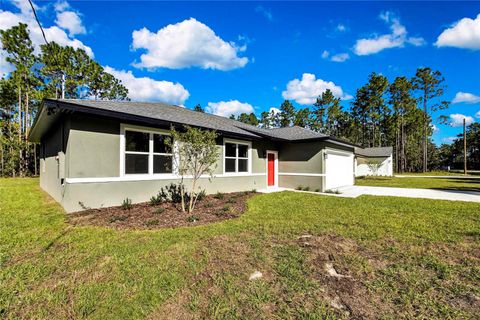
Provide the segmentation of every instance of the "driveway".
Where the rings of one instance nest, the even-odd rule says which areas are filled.
[[[354,198],[363,195],[389,196],[415,198],[421,198],[441,200],[459,201],[476,202],[480,202],[480,192],[470,191],[446,190],[423,189],[411,188],[374,187],[370,186],[351,186],[347,187],[338,188],[341,194],[338,196],[350,197]]]

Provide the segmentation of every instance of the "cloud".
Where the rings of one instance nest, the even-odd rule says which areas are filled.
[[[420,37],[407,37],[407,29],[401,24],[399,19],[389,11],[380,14],[379,18],[386,23],[390,25],[391,32],[390,34],[376,35],[371,38],[358,39],[354,46],[354,51],[356,55],[368,55],[375,54],[386,49],[404,47],[406,43],[416,46],[420,46],[425,44],[425,40]]]
[[[294,100],[298,103],[304,105],[311,105],[316,102],[316,98],[328,89],[330,89],[335,97],[340,97],[345,100],[351,99],[353,97],[344,93],[341,87],[330,81],[325,81],[321,79],[316,79],[316,75],[308,73],[304,73],[301,80],[297,79],[292,80],[288,82],[286,90],[282,92],[283,99],[287,99]]]
[[[473,117],[464,115],[462,114],[451,114],[450,117],[450,121],[451,119],[450,125],[453,127],[458,127],[463,126],[463,120],[464,118],[467,126],[471,124],[475,121]]]
[[[480,109],[475,115],[476,118],[480,118]]]
[[[480,96],[475,95],[471,93],[461,92],[457,92],[453,100],[452,99],[452,103],[466,103],[471,104],[480,103]]]
[[[328,58],[330,54],[329,51],[325,50],[321,53],[323,54],[320,56],[324,59],[327,59]]]
[[[255,8],[255,12],[262,14],[265,18],[271,22],[273,22],[274,19],[271,10],[264,7],[260,5],[259,5]]]
[[[349,59],[350,57],[348,53],[338,53],[340,54],[336,54],[331,57],[331,61],[336,62],[343,62]]]
[[[73,36],[77,34],[86,34],[86,29],[83,25],[79,15],[75,12],[71,11],[64,11],[62,12],[58,12],[55,22],[58,26],[68,31],[70,36]]]
[[[188,91],[179,82],[175,83],[167,81],[160,81],[147,77],[135,77],[131,71],[119,70],[106,66],[104,70],[123,82],[122,83],[129,89],[129,96],[132,100],[141,101],[158,101],[176,105],[183,105],[190,95]]]
[[[242,113],[254,113],[254,109],[253,106],[247,103],[243,103],[237,100],[229,100],[231,101],[209,102],[206,108],[206,112],[225,117],[229,117],[233,114],[237,116]]]
[[[132,33],[133,41],[132,46],[133,50],[144,49],[147,51],[140,56],[140,62],[134,64],[134,66],[142,68],[143,67],[151,69],[163,67],[173,69],[180,69],[190,67],[199,67],[205,69],[216,69],[225,71],[244,67],[248,62],[248,58],[244,57],[239,57],[238,54],[246,50],[246,45],[239,47],[233,42],[226,42],[216,35],[213,30],[206,25],[193,18],[191,18],[176,24],[171,24],[159,30],[155,33],[150,31],[146,28],[136,30]]]
[[[336,27],[335,30],[339,32],[345,32],[347,31],[347,27],[343,24],[339,23]]]
[[[436,133],[440,131],[440,130],[436,125],[432,124],[431,126],[434,133]]]
[[[281,113],[281,110],[277,108],[273,107],[272,106],[269,110],[269,114],[270,113],[275,115]]]
[[[456,22],[449,28],[445,30],[438,36],[435,46],[440,47],[452,47],[476,50],[480,50],[480,15],[479,13],[475,19],[464,18]]]
[[[444,139],[443,137],[441,141],[444,143],[450,144],[454,142],[457,138],[458,137],[445,137]]]
[[[19,11],[16,12],[0,10],[0,30],[5,30],[17,25],[21,22],[27,24],[30,31],[30,37],[35,48],[36,53],[39,53],[41,45],[45,43],[40,29],[29,6],[27,1],[14,1],[13,3]],[[50,26],[44,26],[45,34],[48,41],[54,41],[60,45],[65,46],[70,46],[77,49],[77,48],[85,50],[90,57],[94,56],[92,49],[81,41],[68,34],[67,33],[65,28],[57,24]],[[0,65],[4,66],[5,62],[0,62]],[[39,10],[48,8],[46,7],[40,7]],[[63,6],[69,3],[64,2]]]
[[[10,72],[14,71],[14,66],[8,62],[6,60],[6,53],[2,50],[0,50],[0,79],[6,77]]]

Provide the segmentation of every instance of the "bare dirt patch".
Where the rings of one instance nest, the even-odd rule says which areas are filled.
[[[239,217],[247,208],[246,201],[256,193],[253,192],[241,192],[235,193],[208,195],[197,203],[194,212],[190,213],[186,212],[182,212],[180,204],[169,202],[165,202],[158,205],[151,205],[147,203],[134,204],[131,209],[124,210],[121,206],[97,209],[91,209],[80,212],[69,214],[68,219],[69,223],[73,225],[86,226],[91,225],[112,227],[118,229],[153,229],[201,225]]]

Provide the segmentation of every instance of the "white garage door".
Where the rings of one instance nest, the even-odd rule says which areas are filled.
[[[346,186],[352,186],[354,183],[354,158],[353,153],[339,153],[335,152],[327,151],[325,158],[326,190]]]

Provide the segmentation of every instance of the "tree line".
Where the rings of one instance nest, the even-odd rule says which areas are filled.
[[[65,98],[80,99],[85,98],[119,100],[128,99],[128,90],[118,79],[106,72],[102,66],[91,58],[84,50],[61,46],[54,42],[42,45],[37,50],[31,40],[27,24],[20,23],[12,28],[0,31],[1,46],[7,55],[6,60],[15,68],[8,77],[0,78],[0,176],[24,176],[37,174],[38,152],[36,144],[27,142],[28,133],[43,98],[60,98],[63,90]]]
[[[415,75],[411,77],[399,76],[391,81],[384,76],[374,72],[369,75],[367,83],[357,89],[354,99],[346,109],[342,104],[341,97],[335,97],[332,91],[328,89],[319,96],[313,105],[305,108],[296,109],[290,101],[286,100],[277,108],[272,108],[270,112],[262,112],[259,119],[254,113],[247,114],[243,113],[236,117],[232,115],[231,118],[250,124],[266,128],[279,127],[285,127],[293,125],[303,127],[348,141],[363,147],[378,147],[393,146],[394,170],[398,172],[416,172],[436,169],[446,163],[439,160],[439,150],[447,150],[446,146],[436,147],[431,138],[434,130],[432,112],[449,108],[449,102],[442,100],[446,86],[444,78],[440,72],[427,67],[417,68]],[[437,121],[445,121],[446,117],[440,117]]]

